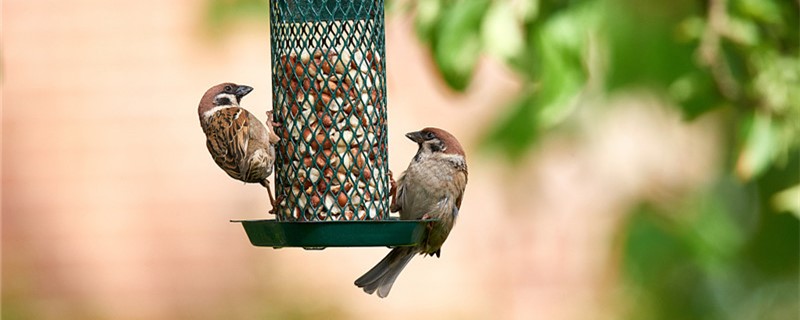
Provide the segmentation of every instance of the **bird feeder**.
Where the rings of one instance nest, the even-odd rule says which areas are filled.
[[[275,178],[276,201],[273,210],[277,220],[241,220],[252,244],[258,246],[319,248],[345,246],[404,246],[420,243],[426,225],[419,221],[400,221],[389,216],[390,176],[388,167],[384,13],[383,0],[270,0],[270,24],[273,100],[273,114],[281,140],[276,147]]]

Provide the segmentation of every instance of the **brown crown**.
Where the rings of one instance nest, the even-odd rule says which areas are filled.
[[[457,139],[453,135],[446,131],[439,128],[429,127],[422,130],[422,132],[430,132],[434,134],[446,147],[444,153],[451,154],[456,154],[466,156],[463,148]]]

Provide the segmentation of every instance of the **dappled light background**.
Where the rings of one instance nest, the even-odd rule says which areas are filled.
[[[401,173],[417,149],[403,134],[429,125],[448,129],[460,139],[468,154],[469,182],[458,222],[439,259],[416,257],[400,277],[386,300],[365,294],[352,281],[384,256],[386,248],[312,250],[253,248],[235,219],[272,218],[265,189],[229,179],[209,157],[195,111],[202,93],[216,83],[231,81],[256,87],[242,104],[260,118],[271,108],[269,33],[264,1],[38,1],[10,0],[3,3],[2,220],[2,318],[7,319],[385,319],[618,319],[622,318],[787,319],[797,318],[798,220],[792,209],[800,206],[794,192],[773,201],[774,194],[798,183],[797,141],[769,142],[777,137],[739,138],[748,129],[731,123],[742,109],[707,107],[688,116],[680,99],[668,98],[670,92],[635,87],[606,93],[604,87],[626,81],[647,81],[608,70],[618,57],[598,44],[608,40],[593,34],[586,43],[570,43],[568,36],[593,29],[562,20],[550,28],[559,32],[531,38],[566,37],[550,50],[502,37],[504,8],[493,9],[481,34],[499,36],[499,42],[482,41],[483,55],[451,62],[447,46],[432,44],[416,1],[392,1],[386,24],[390,168]],[[787,152],[774,151],[775,164],[755,153],[755,165],[739,159],[740,145],[756,148],[763,144],[787,146]],[[548,64],[530,67],[554,84],[538,83],[517,70],[528,63],[518,57],[543,57]],[[580,51],[574,66],[546,60],[572,49]],[[575,19],[597,23],[599,6],[583,7]],[[767,125],[795,119],[797,100],[788,99],[787,119],[775,117]],[[685,95],[693,89],[692,77],[667,86]],[[769,73],[761,84],[783,95],[781,78],[771,85]],[[702,98],[699,104],[727,105],[724,101]],[[474,66],[466,75],[453,62]],[[527,1],[507,1],[526,10]],[[783,22],[797,28],[796,16]],[[527,106],[547,113],[522,111]]]

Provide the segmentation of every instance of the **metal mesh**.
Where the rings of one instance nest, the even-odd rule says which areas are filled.
[[[353,220],[374,220],[388,217],[389,196],[385,80],[384,14],[382,0],[270,0],[273,91],[274,118],[283,125],[277,129],[282,139],[277,148],[276,172],[277,214],[279,220],[288,221]]]

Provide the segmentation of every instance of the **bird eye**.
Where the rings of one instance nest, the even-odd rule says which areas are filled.
[[[225,93],[226,92],[230,92],[232,91],[232,87],[230,85],[226,85],[224,88]]]
[[[425,137],[428,140],[433,139],[435,137],[433,133],[429,131],[430,132],[426,132]]]

